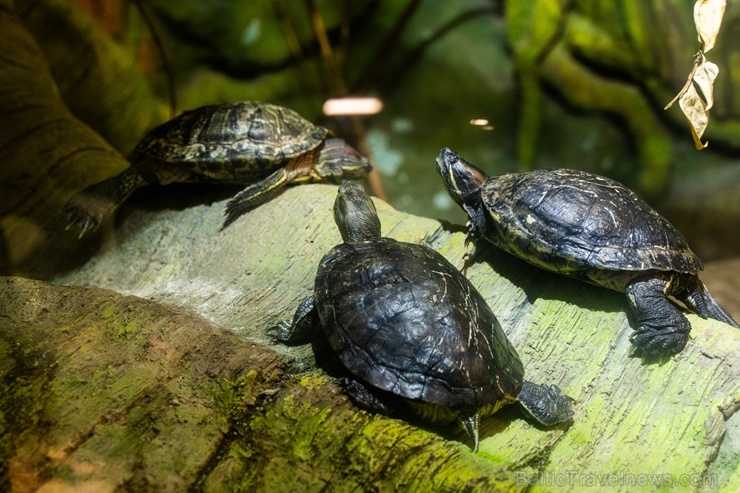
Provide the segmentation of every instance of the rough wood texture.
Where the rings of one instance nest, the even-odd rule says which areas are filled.
[[[493,477],[486,458],[471,454],[465,446],[398,421],[357,411],[338,391],[332,381],[318,371],[286,378],[286,359],[270,349],[250,343],[184,311],[105,290],[55,287],[45,283],[18,278],[0,278],[0,374],[3,378],[0,421],[0,490],[5,491],[246,491],[341,491],[362,490],[396,491],[418,486],[422,491],[460,491],[466,489],[489,491],[506,481]]]
[[[232,414],[253,408],[277,385],[286,364],[283,357],[244,341],[185,311],[108,291],[77,288],[56,288],[45,283],[18,278],[0,278],[0,374],[3,380],[0,395],[0,491],[112,491],[123,488],[130,491],[182,491],[194,483],[227,438]]]
[[[647,481],[674,484],[724,486],[729,492],[740,486],[736,419],[730,420],[740,403],[740,331],[689,314],[694,329],[687,349],[671,360],[648,362],[630,356],[629,327],[623,295],[551,275],[495,251],[467,273],[500,318],[533,381],[555,383],[577,400],[575,421],[569,428],[537,429],[522,418],[512,407],[483,422],[481,452],[473,457],[462,442],[445,442],[443,436],[465,442],[458,430],[436,430],[432,435],[396,420],[370,416],[346,406],[333,383],[319,371],[288,381],[275,398],[240,431],[244,436],[209,473],[202,484],[235,487],[270,486],[273,477],[279,489],[290,479],[314,492],[327,485],[337,491],[365,481],[383,491],[413,486],[456,488],[494,483],[506,489],[531,481],[541,486],[564,485],[577,490],[588,484],[608,482],[616,490],[630,491]],[[58,278],[56,283],[98,286],[186,308],[256,344],[271,344],[264,330],[281,320],[290,318],[295,307],[310,291],[317,262],[340,238],[330,215],[335,187],[310,185],[293,188],[221,231],[223,200],[208,205],[201,189],[182,187],[141,191],[124,211],[115,236],[103,242],[99,252],[83,268]],[[448,230],[436,221],[410,216],[378,203],[384,234],[398,239],[428,244],[458,263],[464,252],[464,232]],[[302,369],[313,363],[311,347],[291,348],[276,346],[276,350],[298,360]],[[180,201],[180,211],[171,207]]]

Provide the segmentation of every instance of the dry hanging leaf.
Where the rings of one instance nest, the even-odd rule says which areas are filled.
[[[704,149],[708,144],[701,143],[701,138],[708,124],[709,112],[713,105],[713,84],[719,72],[718,66],[705,58],[704,53],[713,47],[717,38],[726,5],[726,0],[698,0],[694,6],[694,18],[699,40],[702,46],[695,56],[693,66],[686,83],[675,98],[666,105],[664,109],[669,109],[677,99],[684,114],[690,122],[695,147],[699,150]]]
[[[695,64],[687,83],[677,97],[681,109],[691,124],[692,136],[697,150],[704,149],[708,144],[702,143],[701,138],[708,124],[709,110],[713,104],[713,83],[719,71],[717,65],[707,61],[702,52],[699,52],[695,60]],[[674,99],[667,107],[673,104]]]
[[[701,138],[708,124],[709,113],[706,109],[705,103],[700,96],[694,85],[690,84],[688,88],[679,99],[679,105],[690,122],[691,126],[692,135],[696,149],[701,150],[709,144],[702,143]]]
[[[726,4],[726,0],[699,0],[695,3],[694,10],[694,19],[698,35],[699,42],[702,43],[702,49],[704,53],[708,52],[714,45],[718,35],[723,15],[725,11]]]
[[[689,88],[693,82],[693,78],[697,68],[704,58],[703,53],[700,51],[694,55],[694,63],[689,75],[685,84],[675,97],[663,108],[666,110],[672,106],[678,99],[682,97]]]
[[[693,82],[697,85],[706,104],[705,110],[709,110],[713,105],[713,84],[718,74],[719,70],[718,66],[702,57],[702,62],[697,67],[693,77]]]

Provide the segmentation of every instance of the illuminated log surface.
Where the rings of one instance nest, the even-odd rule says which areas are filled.
[[[578,401],[572,426],[546,430],[531,426],[512,405],[482,422],[481,452],[471,454],[463,432],[453,427],[426,430],[402,420],[369,414],[352,406],[326,371],[312,367],[312,347],[270,346],[264,330],[291,315],[298,302],[310,293],[317,260],[340,239],[331,217],[334,186],[297,186],[219,232],[224,201],[174,209],[163,206],[186,194],[174,187],[138,193],[122,213],[116,233],[84,267],[55,280],[56,284],[93,286],[117,291],[58,286],[17,278],[5,278],[1,284],[3,373],[2,406],[4,482],[20,492],[27,486],[151,489],[201,487],[206,490],[293,491],[401,490],[446,491],[525,488],[524,480],[540,475],[540,486],[565,484],[576,490],[591,482],[610,482],[618,490],[632,490],[643,481],[689,481],[719,485],[733,492],[740,484],[736,419],[730,419],[740,401],[740,331],[690,315],[693,336],[685,352],[669,360],[648,364],[631,356],[625,296],[548,274],[494,251],[468,274],[500,318],[533,381],[555,383]],[[402,214],[379,202],[384,235],[430,245],[457,263],[464,252],[464,233],[446,230],[436,221]]]

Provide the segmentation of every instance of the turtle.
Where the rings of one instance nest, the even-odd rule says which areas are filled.
[[[343,378],[342,384],[352,401],[362,408],[388,415],[400,407],[421,420],[436,424],[460,423],[469,434],[473,450],[477,452],[479,416],[491,414],[504,404],[518,402],[529,416],[542,425],[550,426],[573,419],[573,400],[554,385],[538,384],[525,380],[522,362],[494,314],[482,296],[465,276],[438,252],[428,247],[381,237],[379,220],[374,204],[361,186],[347,183],[339,187],[334,206],[334,216],[343,241],[322,258],[317,269],[313,295],[299,305],[292,320],[282,322],[269,330],[276,339],[288,344],[306,342],[320,329],[349,376]]]
[[[691,327],[687,317],[666,297],[673,296],[704,318],[712,318],[738,328],[737,323],[713,298],[697,275],[704,268],[701,260],[691,251],[685,238],[674,226],[628,188],[613,179],[579,170],[558,168],[489,176],[448,148],[442,148],[436,160],[436,165],[450,195],[468,214],[468,240],[475,243],[473,254],[465,262],[466,267],[485,241],[539,268],[626,294],[638,328],[629,338],[635,346],[634,355],[648,357],[665,357],[679,353],[687,344]]]
[[[249,185],[228,202],[225,212],[224,228],[245,212],[274,197],[288,184],[326,181],[339,184],[345,179],[359,179],[372,170],[369,162],[343,140],[334,137],[328,129],[310,122],[291,109],[269,103],[249,101],[209,105],[187,111],[153,129],[140,140],[131,155],[131,166],[118,175],[91,186],[73,195],[64,207],[72,225],[80,229],[80,236],[98,227],[103,217],[119,207],[137,187],[150,183],[165,185],[176,182],[207,182]]]

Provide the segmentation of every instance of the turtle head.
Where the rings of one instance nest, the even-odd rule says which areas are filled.
[[[343,140],[336,138],[329,138],[325,142],[321,150],[317,162],[314,166],[313,171],[315,181],[329,181],[335,183],[340,183],[344,180],[351,179],[358,179],[363,177],[372,170],[372,167],[366,158],[361,155],[352,147]]]
[[[361,186],[346,182],[339,187],[337,197],[334,204],[334,218],[345,243],[356,243],[375,240],[379,239],[381,234],[381,225],[373,202]]]
[[[464,160],[450,149],[445,147],[440,152],[436,160],[438,173],[442,176],[449,195],[461,206],[466,209],[466,205],[470,206],[478,203],[480,199],[480,190],[487,176],[484,172]]]

